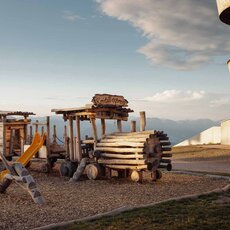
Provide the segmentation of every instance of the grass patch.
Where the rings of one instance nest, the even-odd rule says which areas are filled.
[[[225,230],[229,228],[230,224],[230,190],[220,194],[214,193],[201,196],[196,199],[185,199],[181,201],[172,201],[146,208],[137,209],[120,214],[113,217],[105,217],[95,220],[83,222],[79,222],[60,228],[52,228],[57,230],[64,229],[72,230],[75,229],[84,229],[88,230],[99,229],[104,230],[137,229],[172,230],[188,229],[205,230]]]

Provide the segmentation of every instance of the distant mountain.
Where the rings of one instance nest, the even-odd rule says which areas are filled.
[[[146,129],[158,130],[163,131],[168,134],[168,135],[173,146],[174,145],[199,133],[211,127],[220,125],[220,122],[207,119],[191,120],[186,120],[176,121],[167,119],[151,118],[147,118],[147,125]],[[50,120],[51,122],[51,128],[55,124],[57,128],[57,135],[59,139],[63,140],[64,127],[66,124],[68,128],[68,123],[63,121],[62,116],[51,116]],[[83,139],[85,135],[92,136],[90,125],[89,121],[81,122],[81,135]],[[116,132],[116,122],[112,120],[107,122],[106,131],[107,133]],[[123,131],[130,131],[130,122],[123,122]],[[33,121],[37,120],[41,121],[45,121],[45,117],[35,117],[31,120]],[[137,120],[137,130],[139,130],[139,118],[131,117],[130,120]],[[100,135],[100,122],[98,119],[97,124],[98,128],[98,132]],[[52,134],[52,128],[51,130],[51,136]]]

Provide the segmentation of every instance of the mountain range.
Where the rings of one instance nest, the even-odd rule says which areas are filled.
[[[156,130],[163,131],[168,134],[170,140],[173,146],[174,145],[199,133],[211,127],[220,125],[220,121],[213,121],[209,119],[189,120],[185,120],[177,121],[168,119],[152,118],[147,118],[147,123],[146,130]],[[68,128],[68,122],[64,122],[61,116],[51,116],[50,119],[51,127],[56,124],[57,135],[60,140],[63,140],[64,128],[65,124]],[[89,121],[82,121],[81,124],[81,135],[84,139],[85,135],[92,136],[90,125]],[[116,121],[108,120],[106,124],[106,133],[111,133],[116,131]],[[130,131],[130,121],[126,122],[123,122],[123,131]],[[36,120],[43,122],[45,121],[45,117],[36,117],[32,118],[33,123]],[[136,120],[137,124],[137,130],[139,130],[139,118],[135,117],[131,117],[130,120]],[[100,120],[97,121],[98,132],[100,135]],[[51,136],[52,134],[52,127],[51,129]]]

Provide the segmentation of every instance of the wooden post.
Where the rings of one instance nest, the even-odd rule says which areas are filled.
[[[102,139],[105,135],[106,130],[106,126],[105,119],[101,119],[101,137]]]
[[[41,135],[45,134],[44,133],[44,126],[42,126],[41,129]]]
[[[76,156],[75,156],[77,161],[80,162],[82,158],[82,153],[81,144],[81,140],[80,125],[80,120],[79,116],[76,116]]]
[[[13,153],[13,149],[14,135],[15,131],[16,130],[12,129],[10,131],[10,147],[9,154],[12,154]]]
[[[131,126],[130,125],[131,131],[132,132],[136,132],[136,121],[134,120],[132,120],[130,124]]]
[[[6,157],[6,120],[7,120],[5,116],[4,115],[2,120],[3,124],[3,153]]]
[[[53,128],[53,143],[57,143],[56,138],[57,138],[56,129],[56,125],[54,125]]]
[[[31,124],[30,129],[30,134],[29,134],[30,136],[29,140],[29,144],[31,144],[33,139],[33,126]]]
[[[38,131],[38,125],[39,121],[37,120],[36,119],[35,132],[36,134]]]
[[[122,121],[121,120],[117,120],[117,130],[118,132],[122,132]]]
[[[74,161],[74,148],[73,137],[74,139],[73,134],[73,117],[71,116],[69,116],[69,136],[70,152],[70,160],[73,161]]]
[[[140,131],[145,131],[146,123],[146,115],[144,111],[143,111],[141,112],[140,113]]]
[[[47,158],[50,154],[50,118],[48,115],[46,119],[46,123],[47,129],[46,128],[47,133],[46,142],[47,154]]]
[[[94,140],[94,150],[96,147],[98,139],[97,134],[97,129],[95,119],[94,117],[90,117],[90,121],[93,134]]]
[[[67,147],[67,127],[65,124],[64,129],[64,146],[66,150]]]

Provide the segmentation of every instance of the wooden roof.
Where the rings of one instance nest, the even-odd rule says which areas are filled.
[[[129,108],[126,108],[127,106],[128,101],[121,96],[105,94],[96,94],[93,98],[91,104],[86,104],[85,106],[81,107],[70,108],[56,109],[52,109],[51,111],[56,113],[57,114],[62,114],[64,119],[67,120],[70,115],[74,118],[77,116],[82,120],[87,120],[91,117],[97,118],[121,120],[127,120],[128,118],[128,114],[134,111]]]
[[[18,111],[1,111],[0,109],[0,116],[23,116],[36,115],[32,112],[28,112]]]

